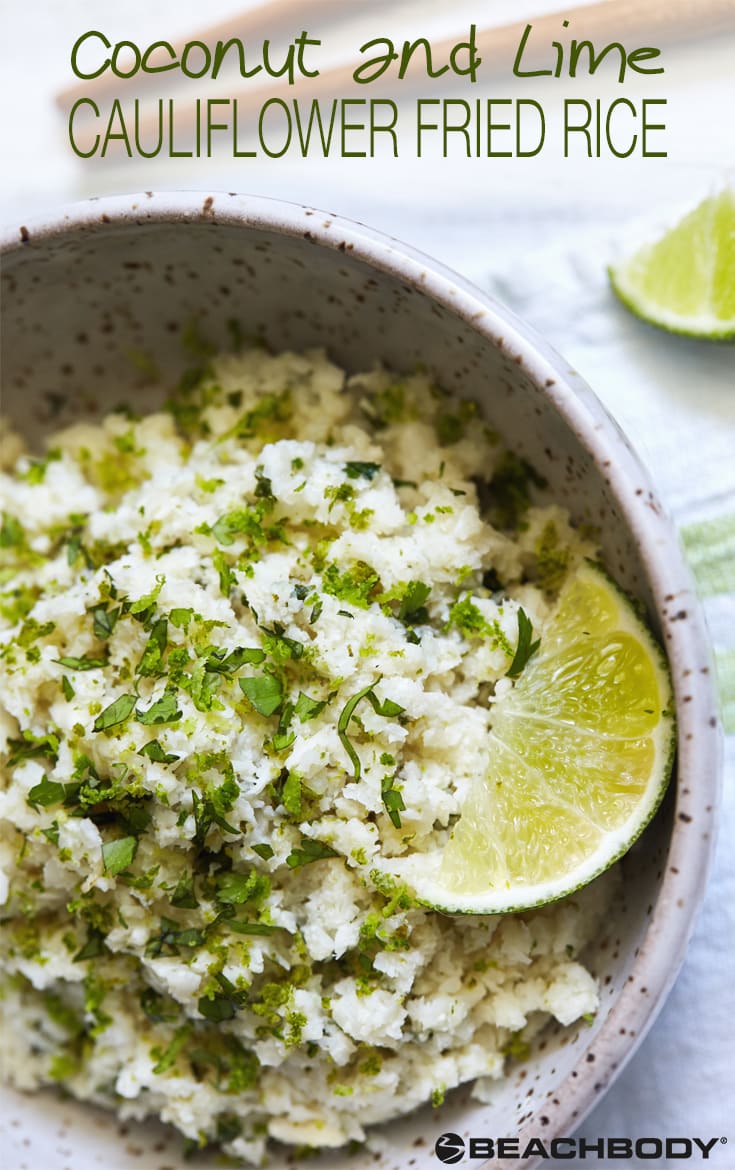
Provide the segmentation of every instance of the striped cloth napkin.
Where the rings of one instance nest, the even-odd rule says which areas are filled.
[[[536,327],[583,375],[625,431],[651,475],[663,503],[676,524],[698,587],[715,653],[725,730],[735,734],[735,345],[693,341],[667,334],[641,323],[619,304],[608,286],[605,256],[614,254],[616,244],[590,236],[571,253],[559,247],[536,252],[519,265],[516,256],[508,273],[498,272],[489,280],[490,291]]]
[[[557,224],[566,240],[527,253],[520,263],[517,249],[505,265],[501,259],[487,285],[490,291],[533,325],[580,371],[623,428],[649,471],[663,503],[676,524],[698,588],[715,654],[725,732],[725,787],[718,848],[708,890],[682,972],[648,1038],[613,1087],[585,1122],[581,1132],[591,1141],[601,1136],[666,1136],[735,1137],[725,1103],[732,1098],[732,1021],[735,1011],[735,853],[729,844],[735,836],[735,347],[672,337],[638,321],[614,299],[606,277],[606,259],[615,254],[615,241],[590,228]],[[614,1170],[618,1162],[599,1163],[600,1170]],[[568,249],[572,229],[574,252]]]

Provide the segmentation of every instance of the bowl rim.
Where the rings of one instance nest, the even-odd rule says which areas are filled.
[[[180,223],[233,226],[290,237],[304,237],[315,245],[339,251],[421,292],[451,312],[514,360],[547,398],[601,470],[637,545],[648,586],[654,599],[674,683],[678,729],[678,756],[674,823],[655,913],[649,922],[629,976],[607,1016],[563,1082],[564,1091],[544,1103],[543,1137],[567,1135],[578,1127],[630,1059],[660,1011],[678,973],[703,898],[713,854],[721,784],[722,741],[710,648],[703,617],[675,530],[658,500],[649,476],[624,432],[580,375],[546,341],[505,306],[442,263],[384,233],[348,218],[301,204],[241,193],[194,190],[103,196],[63,206],[58,210],[0,230],[0,254],[8,256],[22,250],[32,255],[35,243],[73,234]],[[538,1125],[521,1122],[516,1137],[538,1137]],[[525,1170],[539,1164],[537,1160],[522,1160]]]

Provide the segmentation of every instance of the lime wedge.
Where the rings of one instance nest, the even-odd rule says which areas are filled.
[[[648,322],[671,331],[697,337],[722,340],[735,337],[735,191],[728,188],[705,200],[656,242],[644,246],[609,270],[612,286],[619,298],[635,315]]]
[[[663,797],[673,764],[674,736],[671,683],[661,650],[627,599],[598,567],[585,563],[564,587],[537,654],[531,658],[513,689],[493,706],[489,771],[474,780],[457,823],[443,849],[394,861],[392,871],[410,885],[419,901],[449,912],[494,913],[523,909],[553,901],[588,883],[629,849],[651,818]]]

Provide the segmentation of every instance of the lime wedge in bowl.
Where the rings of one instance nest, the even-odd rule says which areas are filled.
[[[645,245],[630,256],[610,267],[609,273],[613,288],[620,299],[635,315],[650,323],[671,331],[696,337],[720,340],[735,338],[735,190],[727,188],[705,200],[656,241]]]
[[[442,849],[391,862],[392,872],[410,885],[420,902],[450,913],[490,914],[520,910],[551,902],[588,883],[628,850],[656,812],[670,777],[674,751],[674,721],[671,685],[663,654],[632,605],[600,569],[587,562],[565,585],[536,655],[531,658],[513,688],[493,708],[489,769],[475,778],[450,837]]]

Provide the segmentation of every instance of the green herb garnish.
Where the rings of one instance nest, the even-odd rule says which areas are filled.
[[[60,803],[64,800],[66,793],[65,784],[44,777],[40,782],[32,786],[27,795],[27,802],[32,806],[48,807],[54,804]]]
[[[114,877],[127,869],[132,862],[137,852],[138,842],[136,837],[130,836],[104,843],[102,847],[102,858],[105,871]]]
[[[155,702],[145,711],[136,710],[136,721],[144,725],[151,725],[172,723],[180,720],[182,713],[177,704],[176,694],[167,691],[160,699]]]
[[[288,866],[293,869],[324,859],[338,856],[337,852],[330,846],[318,840],[302,837],[300,847],[292,850],[286,859]]]
[[[96,732],[108,729],[123,723],[131,716],[137,700],[136,696],[131,694],[123,694],[116,699],[97,716],[92,729]]]
[[[154,623],[149,638],[135,672],[141,676],[152,677],[160,677],[165,671],[163,665],[163,658],[167,646],[168,626],[167,619],[161,618]]]
[[[533,628],[532,623],[523,609],[519,608],[517,612],[518,626],[518,642],[513,659],[506,673],[507,677],[514,679],[518,677],[532,656],[539,650],[540,640],[532,641]]]
[[[400,829],[402,826],[400,815],[400,811],[405,811],[405,805],[400,791],[395,786],[395,775],[384,775],[381,781],[381,794],[384,806],[394,827]]]
[[[158,739],[155,739],[148,742],[144,747],[139,750],[138,755],[144,756],[153,762],[170,764],[178,761],[180,757],[174,754],[166,753]]]
[[[283,689],[280,680],[274,675],[267,674],[259,677],[242,677],[238,680],[240,688],[257,712],[266,717],[273,715],[279,710],[283,701]]]
[[[274,850],[268,843],[260,843],[252,846],[253,851],[264,860],[268,860],[274,856]]]
[[[199,904],[195,892],[193,875],[187,872],[179,881],[170,899],[172,905],[178,908],[183,908],[190,909],[197,908]]]
[[[266,655],[264,651],[258,648],[238,647],[229,653],[225,650],[212,650],[206,662],[206,671],[228,674],[233,672],[243,665],[259,665],[265,660]]]
[[[400,620],[409,625],[424,623],[428,621],[428,613],[425,607],[425,603],[431,591],[431,587],[422,581],[410,580],[407,585],[401,601],[398,616]]]
[[[69,669],[83,671],[102,668],[106,665],[106,659],[91,657],[93,656],[82,656],[80,657],[64,657],[54,660],[59,664]]]
[[[311,698],[303,692],[300,692],[292,711],[301,722],[306,722],[314,718],[319,715],[326,705],[327,700],[316,700]]]
[[[381,465],[373,462],[350,461],[345,464],[345,469],[346,473],[350,479],[365,478],[371,482],[381,469]]]
[[[387,717],[394,717],[403,713],[404,708],[389,699],[380,702],[373,689],[375,684],[371,684],[355,695],[347,702],[340,715],[337,728],[339,737],[353,765],[355,780],[359,779],[361,774],[361,762],[347,735],[347,729],[357,706],[363,699],[367,699],[377,714]]]

